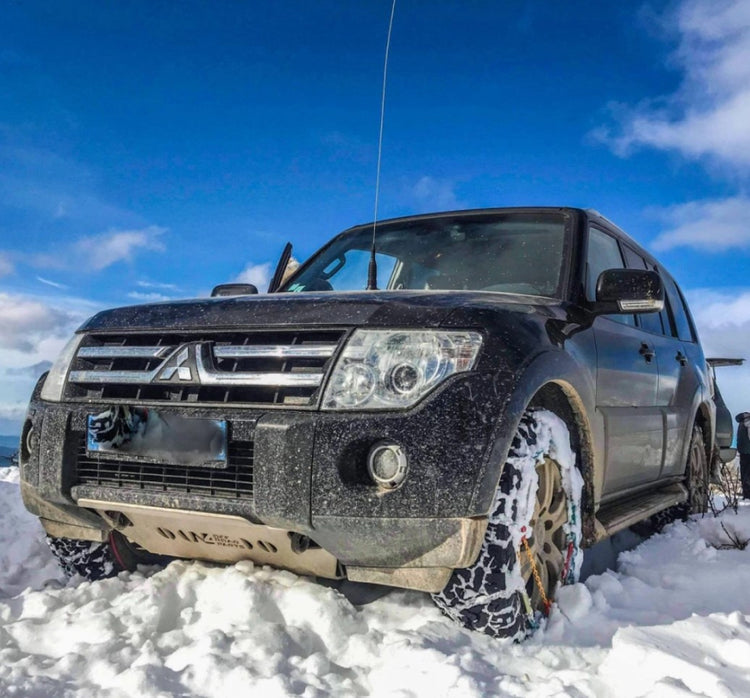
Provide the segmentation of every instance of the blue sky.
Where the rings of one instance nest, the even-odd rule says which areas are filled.
[[[0,394],[0,433],[16,425],[30,386],[24,368],[53,357],[71,328],[98,308],[163,298],[205,295],[214,284],[240,278],[263,282],[286,240],[293,241],[297,258],[304,258],[338,230],[372,219],[383,55],[391,2],[68,2],[4,3],[0,23]],[[454,208],[534,204],[583,206],[599,209],[663,259],[689,295],[709,353],[750,355],[750,198],[750,6],[741,0],[633,3],[432,1],[398,0],[391,43],[379,214],[383,217]],[[728,374],[731,408],[750,409],[750,372]]]

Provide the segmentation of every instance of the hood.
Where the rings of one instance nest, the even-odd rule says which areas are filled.
[[[453,312],[464,317],[470,308],[501,309],[529,313],[534,306],[552,304],[553,300],[512,294],[463,291],[442,292],[434,291],[373,291],[339,293],[278,293],[188,300],[118,308],[100,312],[82,325],[79,331],[142,330],[163,329],[167,330],[226,329],[261,327],[335,326],[408,327],[437,327],[445,323]]]

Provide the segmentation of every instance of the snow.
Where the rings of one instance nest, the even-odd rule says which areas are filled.
[[[77,578],[65,583],[47,551],[39,523],[22,508],[16,468],[0,468],[0,695],[32,697],[119,696],[389,696],[395,698],[509,696],[563,696],[618,698],[625,696],[750,696],[750,550],[721,549],[730,541],[720,523],[743,540],[750,539],[750,507],[671,526],[620,557],[616,568],[561,589],[551,616],[536,635],[522,644],[499,641],[460,629],[439,613],[424,593],[397,591],[367,606],[353,607],[339,592],[292,574],[242,563],[228,567],[179,561],[162,570],[148,569],[92,584]]]

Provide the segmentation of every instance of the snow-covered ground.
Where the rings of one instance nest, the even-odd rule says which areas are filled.
[[[743,539],[750,539],[750,508],[671,526],[619,558],[618,568],[562,590],[546,627],[521,646],[457,629],[434,608],[426,595],[400,591],[358,609],[337,592],[295,575],[242,563],[226,568],[178,561],[162,571],[147,570],[92,584],[77,579],[65,584],[45,547],[41,527],[21,506],[16,468],[1,468],[0,473],[0,696],[263,696],[391,696],[401,698],[455,696],[648,696],[660,698],[695,695],[717,697],[750,696],[750,550],[720,549],[729,540],[720,523]]]

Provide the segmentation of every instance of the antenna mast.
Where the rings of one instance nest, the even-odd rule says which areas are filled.
[[[376,230],[378,211],[380,177],[385,105],[388,61],[393,21],[395,12],[396,0],[393,0],[392,5],[386,44],[383,77],[379,133],[377,163],[375,196],[371,253],[368,269],[368,275],[367,290],[377,290],[376,237]]]

